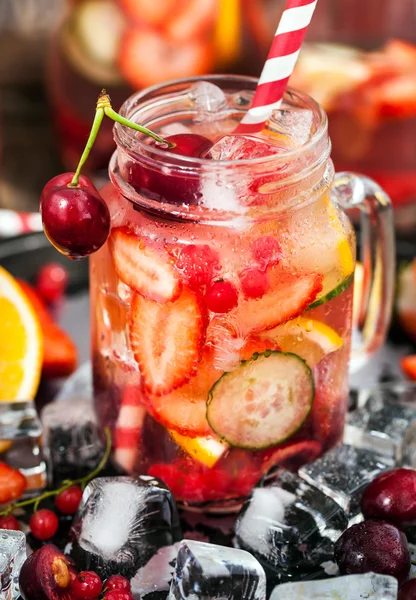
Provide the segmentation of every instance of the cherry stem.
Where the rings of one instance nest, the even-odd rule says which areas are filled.
[[[147,135],[167,148],[172,148],[176,145],[165,140],[155,133],[148,129],[123,117],[112,108],[110,98],[105,89],[103,89],[97,101],[95,117],[93,123],[85,148],[81,157],[75,173],[68,187],[79,187],[79,178],[81,170],[87,160],[98,134],[102,121],[105,116],[122,125]]]
[[[106,449],[97,467],[89,474],[85,477],[73,480],[65,480],[59,488],[57,489],[46,492],[36,497],[9,505],[6,509],[0,512],[0,516],[7,516],[17,508],[33,505],[33,511],[36,512],[40,503],[49,497],[57,496],[62,492],[72,486],[77,485],[84,489],[87,483],[96,477],[106,465],[110,455],[112,444],[111,434],[109,429],[107,426],[104,430],[106,441]]]

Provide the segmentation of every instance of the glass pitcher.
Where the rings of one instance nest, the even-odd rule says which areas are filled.
[[[117,150],[110,161],[110,182],[102,191],[111,212],[112,230],[107,244],[91,258],[92,344],[96,404],[101,423],[113,429],[115,459],[128,471],[162,477],[180,502],[195,508],[230,510],[272,464],[296,469],[341,441],[347,404],[356,236],[342,208],[361,210],[364,278],[360,320],[361,346],[355,350],[353,360],[363,361],[384,342],[392,306],[394,271],[394,234],[390,201],[373,181],[347,172],[334,176],[325,112],[309,97],[290,89],[281,105],[258,137],[231,135],[250,104],[257,82],[251,77],[213,76],[203,81],[195,77],[154,87],[132,96],[122,107],[122,114],[176,140],[199,148],[193,156],[171,153],[121,125],[114,128]]]

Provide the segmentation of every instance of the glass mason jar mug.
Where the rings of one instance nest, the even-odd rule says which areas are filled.
[[[383,342],[391,311],[394,270],[394,244],[390,202],[372,181],[345,173],[334,178],[325,112],[308,96],[290,90],[260,136],[236,136],[232,133],[246,110],[257,84],[253,78],[212,76],[206,84],[194,78],[151,88],[130,98],[121,109],[124,115],[166,135],[192,132],[180,142],[197,147],[204,158],[170,153],[123,126],[115,125],[117,149],[110,163],[110,183],[102,190],[112,217],[112,232],[106,245],[91,258],[92,336],[95,395],[99,419],[113,430],[115,459],[128,471],[161,477],[179,500],[188,506],[219,510],[233,507],[272,464],[293,468],[312,460],[341,440],[347,403],[356,236],[341,207],[359,207],[363,216],[363,246],[365,271],[361,322],[362,336],[361,358],[372,352]],[[207,107],[202,100],[208,96],[212,101]]]

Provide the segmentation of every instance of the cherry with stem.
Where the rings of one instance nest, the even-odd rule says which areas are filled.
[[[110,230],[110,215],[107,205],[91,181],[86,177],[81,175],[81,171],[88,158],[97,137],[100,127],[105,116],[123,125],[149,136],[168,149],[174,146],[150,130],[119,115],[111,106],[110,98],[103,89],[97,101],[95,115],[90,134],[75,173],[66,173],[56,176],[46,184],[41,194],[40,209],[44,230],[47,237],[57,250],[72,259],[78,259],[83,258],[99,250],[107,240]]]

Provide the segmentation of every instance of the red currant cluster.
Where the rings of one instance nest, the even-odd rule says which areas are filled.
[[[111,576],[105,581],[104,586],[100,577],[94,571],[82,571],[73,578],[69,592],[77,600],[96,600],[101,597],[104,600],[133,600],[131,593],[131,588],[130,583],[127,579],[120,575],[115,575]]]

